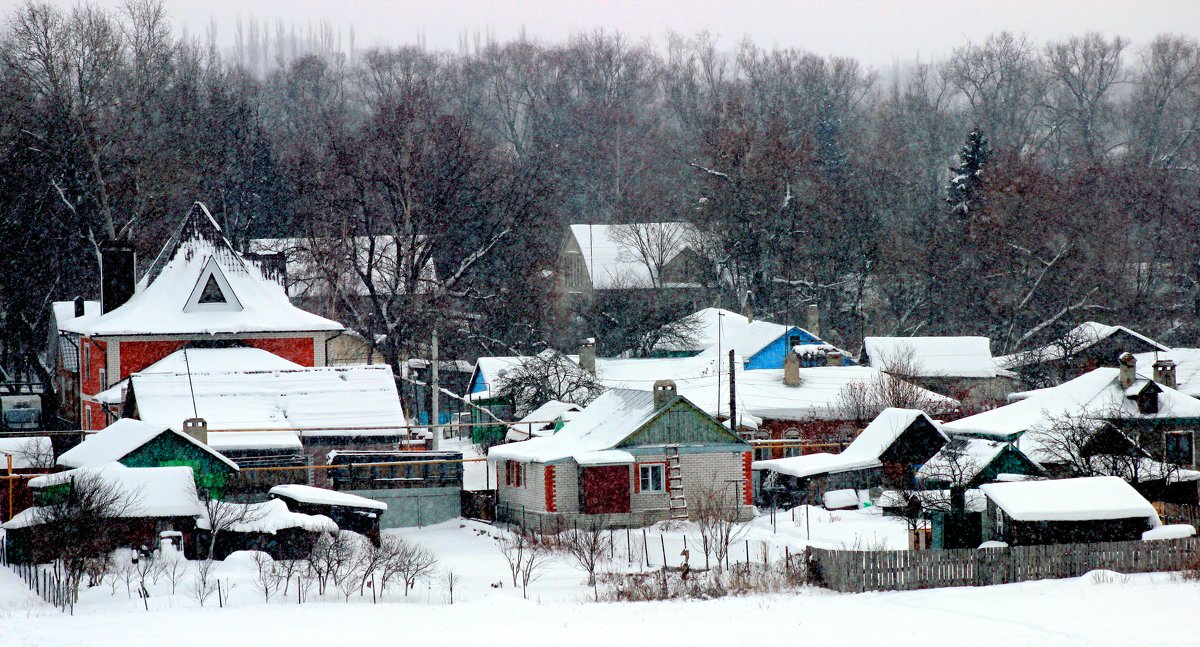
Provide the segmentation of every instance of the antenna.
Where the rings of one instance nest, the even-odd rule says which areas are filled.
[[[189,386],[189,391],[193,407],[194,418],[199,418],[196,403],[190,368],[190,365],[187,354],[187,349],[183,348],[183,353]]]

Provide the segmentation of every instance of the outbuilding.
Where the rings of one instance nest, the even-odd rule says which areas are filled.
[[[983,522],[983,540],[1001,541],[1011,545],[1024,545],[1129,541],[1139,540],[1144,532],[1160,525],[1158,514],[1152,504],[1121,478],[1112,476],[1053,480],[1012,482],[985,484],[979,488],[989,500]]]

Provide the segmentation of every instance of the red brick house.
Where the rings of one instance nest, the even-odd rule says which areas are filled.
[[[326,365],[326,343],[345,329],[341,324],[298,309],[290,303],[282,286],[261,265],[235,252],[203,204],[196,202],[173,239],[167,243],[123,304],[107,297],[102,313],[58,322],[65,346],[77,353],[79,421],[84,430],[99,430],[120,416],[120,406],[100,403],[95,395],[183,348],[248,347],[262,349],[306,368]],[[120,267],[129,270],[128,276],[115,276],[113,271],[102,282],[112,293],[122,280],[133,283],[133,259]]]

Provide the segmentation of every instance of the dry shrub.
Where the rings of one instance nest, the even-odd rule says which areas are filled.
[[[1182,579],[1186,581],[1200,582],[1200,556],[1193,558],[1186,563],[1185,564],[1181,572]]]
[[[599,599],[606,601],[648,601],[682,599],[711,599],[731,596],[781,592],[794,590],[808,583],[808,575],[803,554],[797,554],[787,561],[779,560],[767,566],[757,563],[748,564],[740,563],[722,571],[712,570],[689,571],[686,575],[683,571],[670,569],[644,573],[598,573],[597,577],[600,587]]]

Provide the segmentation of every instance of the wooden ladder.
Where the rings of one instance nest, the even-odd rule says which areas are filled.
[[[668,446],[664,449],[667,460],[667,491],[669,499],[669,506],[670,518],[674,520],[688,520],[688,511],[682,474],[679,450],[679,446]]]

